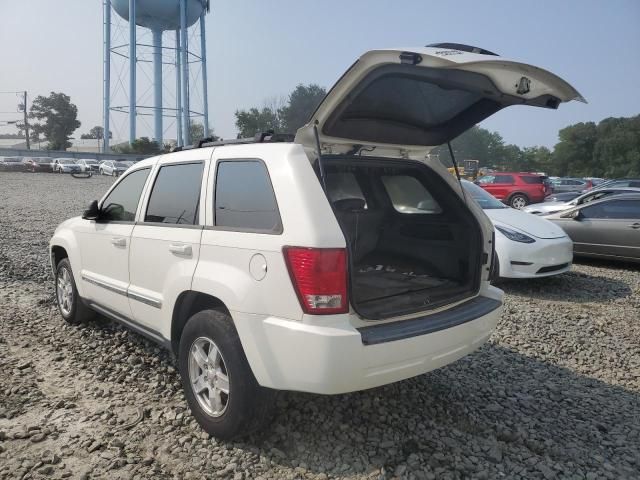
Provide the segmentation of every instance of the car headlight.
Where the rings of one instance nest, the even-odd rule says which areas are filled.
[[[506,237],[510,240],[521,243],[526,243],[528,244],[536,242],[534,241],[536,240],[529,236],[519,232],[500,226],[494,226],[499,231]]]

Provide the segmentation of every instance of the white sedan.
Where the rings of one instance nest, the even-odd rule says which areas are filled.
[[[495,228],[495,245],[498,261],[500,278],[535,278],[560,274],[570,270],[573,258],[573,244],[571,240],[562,229],[546,219],[508,207],[481,188],[471,182],[462,181],[467,195],[473,198],[483,209],[492,222]]]

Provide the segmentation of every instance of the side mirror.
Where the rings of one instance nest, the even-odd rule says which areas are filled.
[[[579,221],[582,217],[581,211],[579,210],[573,210],[565,214],[561,215],[561,218],[568,218]]]
[[[93,200],[85,212],[83,213],[82,218],[86,220],[98,220],[98,219],[100,215],[100,210],[98,206],[98,200]]]

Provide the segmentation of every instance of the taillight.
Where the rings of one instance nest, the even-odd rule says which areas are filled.
[[[284,247],[283,251],[291,279],[299,299],[302,308],[305,313],[317,315],[344,313],[348,312],[347,285],[347,258],[345,249],[290,247]]]

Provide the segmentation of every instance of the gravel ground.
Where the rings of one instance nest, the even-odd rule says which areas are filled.
[[[240,442],[220,442],[207,437],[192,419],[183,397],[174,359],[147,340],[103,319],[80,327],[67,326],[55,310],[46,247],[56,224],[78,213],[112,183],[109,177],[76,180],[67,175],[0,173],[0,323],[0,478],[309,478],[407,478],[424,479],[555,478],[598,479],[640,478],[640,271],[632,266],[583,263],[558,278],[503,284],[507,293],[505,313],[491,341],[476,353],[448,367],[408,381],[360,393],[328,397],[286,392],[279,397],[276,419],[269,430]]]

